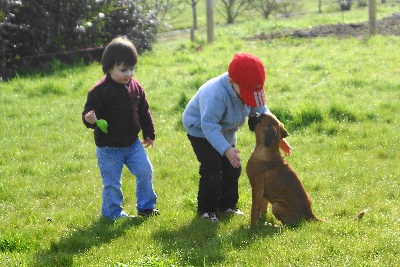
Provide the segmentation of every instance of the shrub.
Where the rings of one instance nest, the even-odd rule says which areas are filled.
[[[342,11],[346,11],[351,9],[352,4],[352,0],[338,0],[338,2],[340,6]]]
[[[79,20],[88,13],[90,6],[89,4],[90,0],[81,0],[77,1],[71,0],[60,0],[56,1],[48,0],[24,1],[17,1],[7,0],[7,8],[4,20],[1,24],[3,39],[7,40],[6,47],[6,56],[9,58],[22,57],[69,50],[70,49],[76,48],[76,34],[74,30]]]
[[[144,9],[139,5],[140,1],[128,0],[117,0],[115,6],[112,11],[108,13],[105,25],[104,30],[107,33],[105,37],[111,39],[120,35],[125,35],[132,41],[133,41],[139,53],[151,49],[151,45],[154,40],[158,27],[160,23],[150,11],[144,12],[140,12]]]
[[[86,20],[81,21],[79,25],[75,27],[75,31],[84,47],[92,47],[105,44],[115,37],[123,35],[128,37],[135,45],[139,53],[141,53],[146,50],[150,50],[159,26],[161,23],[151,11],[141,5],[145,5],[144,0],[117,0],[110,3],[107,1],[102,2],[98,1],[92,8],[92,10]]]
[[[54,59],[71,61],[82,56],[73,53],[77,51],[90,54],[86,59],[98,59],[98,52],[91,49],[103,46],[116,36],[125,35],[134,42],[139,53],[151,49],[151,45],[160,23],[150,11],[141,7],[140,3],[145,0],[136,1],[132,0],[103,1],[99,0],[42,0],[30,1],[24,0],[18,1],[6,0],[0,4],[0,77],[10,76],[20,69],[37,67],[43,64],[47,64]]]

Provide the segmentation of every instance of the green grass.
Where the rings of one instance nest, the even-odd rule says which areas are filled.
[[[101,182],[96,162],[92,132],[84,127],[80,116],[87,92],[102,74],[100,64],[67,66],[55,63],[52,71],[20,76],[0,84],[1,143],[0,166],[0,266],[385,266],[399,266],[400,212],[399,146],[400,142],[400,56],[397,52],[400,39],[396,36],[338,40],[334,38],[300,39],[279,39],[271,41],[247,41],[243,38],[275,27],[273,21],[249,21],[216,29],[216,43],[205,46],[205,36],[200,32],[194,45],[185,39],[156,43],[153,50],[141,56],[135,75],[145,88],[157,129],[156,148],[147,150],[154,167],[154,185],[159,197],[158,207],[163,215],[145,220],[120,220],[112,224],[100,218]],[[259,55],[267,67],[266,89],[269,107],[285,124],[291,135],[287,138],[293,148],[292,156],[286,158],[298,174],[312,198],[314,210],[326,223],[305,223],[297,227],[259,227],[248,229],[251,200],[251,189],[245,173],[241,176],[239,207],[248,214],[243,217],[223,217],[218,225],[197,219],[195,214],[198,179],[198,164],[180,122],[181,114],[187,102],[204,81],[225,71],[235,51],[245,51]],[[127,212],[135,214],[135,179],[125,168],[123,174],[124,207]],[[238,132],[238,146],[244,167],[254,145],[254,137],[245,124]],[[315,20],[309,16],[279,20],[279,28],[299,28]],[[365,209],[369,210],[362,221],[352,222],[357,213]],[[321,14],[318,21],[331,19],[332,14]],[[280,224],[269,212],[268,222]],[[199,52],[195,49],[200,43],[204,48]]]

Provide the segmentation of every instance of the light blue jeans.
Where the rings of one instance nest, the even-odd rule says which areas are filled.
[[[123,194],[121,189],[122,183],[122,171],[125,164],[131,173],[136,176],[136,196],[137,202],[136,207],[139,212],[146,209],[152,209],[156,203],[157,196],[154,190],[152,181],[153,175],[153,168],[143,146],[138,138],[132,146],[119,148],[120,147],[96,147],[96,153],[98,161],[98,165],[102,179],[103,186],[102,197],[102,215],[107,218],[114,220],[118,218],[127,216],[122,207],[123,199]]]

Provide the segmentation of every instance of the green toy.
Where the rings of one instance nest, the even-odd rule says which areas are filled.
[[[107,134],[108,133],[107,129],[108,125],[107,121],[103,119],[98,120],[96,121],[96,125],[100,128],[100,130]]]

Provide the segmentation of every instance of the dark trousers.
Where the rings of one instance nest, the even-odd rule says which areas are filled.
[[[237,168],[233,167],[226,156],[221,156],[217,150],[204,138],[199,138],[188,135],[188,138],[192,146],[200,165],[199,170],[200,177],[198,195],[198,205],[197,209],[199,213],[210,212],[215,212],[219,209],[222,210],[236,207],[239,198],[238,191],[238,180],[241,173],[241,167]]]

